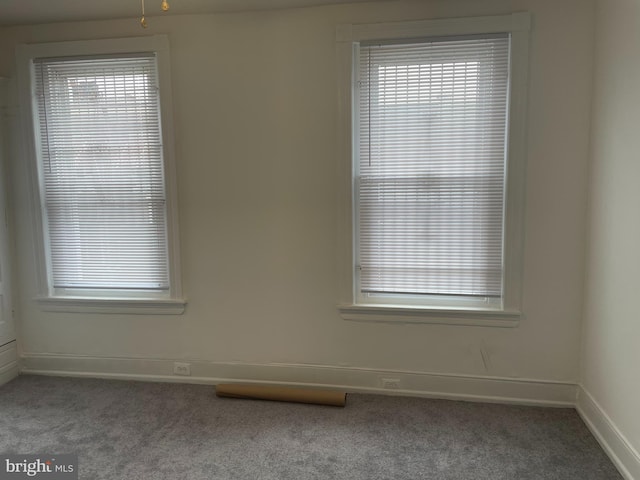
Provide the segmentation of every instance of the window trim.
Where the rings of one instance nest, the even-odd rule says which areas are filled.
[[[19,45],[16,50],[22,126],[25,137],[25,152],[28,159],[28,170],[35,249],[35,255],[38,283],[38,294],[35,300],[46,311],[114,313],[182,313],[185,305],[182,292],[176,178],[173,109],[168,37],[164,35],[153,36]],[[34,85],[32,79],[34,58],[155,52],[157,60],[158,80],[161,86],[160,99],[166,202],[168,254],[170,290],[168,296],[160,299],[145,295],[129,298],[106,298],[100,295],[74,296],[56,295],[50,282],[43,217],[42,179],[37,151],[36,131],[33,120],[37,104],[34,98]]]
[[[35,301],[43,311],[50,312],[83,313],[120,314],[154,314],[158,315],[171,314],[181,314],[185,311],[186,303],[184,300],[172,299],[137,299],[115,298],[98,298],[72,297],[35,297]]]
[[[521,318],[524,229],[524,205],[526,142],[527,87],[528,79],[530,14],[526,11],[507,15],[370,24],[345,24],[336,26],[336,37],[339,102],[338,135],[338,151],[341,179],[340,190],[338,270],[340,274],[338,310],[344,320],[456,324],[486,326],[515,326]],[[407,305],[358,304],[356,286],[354,254],[356,250],[354,185],[353,134],[354,123],[352,86],[355,57],[354,47],[358,42],[492,33],[511,33],[510,69],[511,79],[509,97],[507,159],[507,178],[505,191],[504,274],[503,305],[501,309],[453,308]]]

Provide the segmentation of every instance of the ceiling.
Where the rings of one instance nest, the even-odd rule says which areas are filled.
[[[67,21],[112,19],[117,18],[136,17],[140,16],[140,0],[0,0],[0,26],[19,25]],[[169,14],[180,14],[230,12],[312,6],[328,4],[361,2],[366,0],[168,0],[171,6]],[[145,0],[147,16],[153,16],[161,13],[160,5],[162,0]]]

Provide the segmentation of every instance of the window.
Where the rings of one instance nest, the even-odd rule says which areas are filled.
[[[340,307],[344,316],[361,318],[372,312],[386,321],[400,314],[401,319],[447,315],[464,318],[477,317],[488,324],[517,319],[519,307],[523,170],[522,134],[525,55],[514,62],[514,50],[522,54],[526,38],[515,33],[528,28],[528,16],[522,14],[500,17],[343,27],[341,40],[351,43],[351,125],[352,217],[352,299]]]
[[[46,264],[46,303],[59,299],[67,303],[53,302],[57,307],[70,304],[82,308],[96,299],[101,308],[117,300],[130,310],[137,311],[149,300],[155,310],[167,307],[182,309],[180,305],[175,244],[175,211],[172,207],[174,190],[171,163],[166,159],[172,155],[164,141],[169,138],[160,93],[160,55],[165,39],[153,37],[158,48],[137,50],[135,38],[131,45],[134,51],[108,52],[109,41],[60,43],[61,50],[88,50],[80,54],[39,55],[38,46],[30,46],[29,58],[34,134],[41,207],[43,258]],[[101,52],[92,53],[96,45]]]

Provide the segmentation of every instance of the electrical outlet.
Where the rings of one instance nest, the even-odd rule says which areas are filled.
[[[386,389],[399,389],[400,387],[400,379],[394,378],[383,378],[382,381],[382,387]]]
[[[190,365],[189,363],[175,362],[174,363],[174,375],[190,376],[191,374]]]

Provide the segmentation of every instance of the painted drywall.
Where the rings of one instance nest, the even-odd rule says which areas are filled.
[[[307,8],[250,13],[150,18],[148,30],[141,30],[136,19],[0,28],[0,75],[14,76],[14,45],[23,43],[166,33],[170,36],[184,290],[189,303],[183,316],[88,315],[42,312],[32,300],[37,293],[26,159],[17,151],[12,162],[13,204],[18,219],[19,329],[23,354],[158,359],[182,359],[264,365],[276,363],[544,380],[570,383],[577,381],[585,240],[587,164],[593,37],[593,2],[582,0],[461,0],[453,1],[406,1]],[[338,196],[340,182],[336,144],[337,95],[335,27],[339,24],[502,14],[530,10],[533,21],[530,62],[527,195],[524,271],[524,318],[516,329],[435,325],[400,325],[343,321],[336,310],[338,275],[338,211],[345,199]]]
[[[607,0],[598,2],[592,143],[592,161],[590,179],[589,247],[587,260],[588,270],[586,288],[581,381],[583,386],[628,444],[636,453],[636,469],[640,473],[640,423],[640,384],[638,370],[640,359],[638,340],[640,336],[640,315],[636,302],[640,288],[638,273],[640,269],[640,223],[638,219],[640,164],[638,157],[640,142],[638,127],[640,123],[640,58],[636,49],[640,41],[640,3],[635,0]]]

